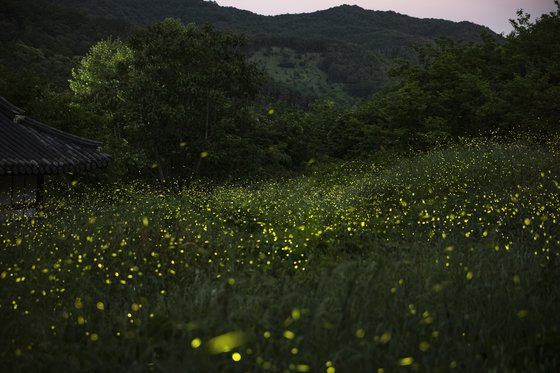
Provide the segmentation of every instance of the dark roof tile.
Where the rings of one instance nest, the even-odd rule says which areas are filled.
[[[0,175],[22,175],[55,174],[66,172],[80,172],[108,166],[110,159],[108,155],[101,152],[101,142],[83,138],[61,131],[24,116],[24,111],[16,107],[0,96]]]

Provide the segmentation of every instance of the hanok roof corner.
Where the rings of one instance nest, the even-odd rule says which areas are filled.
[[[59,174],[65,172],[80,172],[107,167],[110,161],[110,157],[100,151],[102,143],[73,135],[48,126],[25,116],[23,110],[15,106],[0,96],[0,175],[40,175]]]

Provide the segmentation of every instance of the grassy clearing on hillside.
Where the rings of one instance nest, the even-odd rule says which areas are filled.
[[[292,49],[286,48],[272,47],[268,51],[264,50],[258,51],[250,59],[258,64],[276,81],[285,84],[306,96],[335,99],[339,102],[347,102],[352,100],[341,84],[329,81],[327,75],[319,67],[324,57],[319,53],[307,53],[299,54]]]
[[[79,186],[50,201],[45,220],[3,224],[0,229],[0,356],[6,370],[173,371],[322,371],[326,372],[411,370],[418,371],[557,371],[560,367],[560,271],[558,267],[560,240],[560,156],[557,145],[509,144],[478,142],[397,160],[389,165],[346,164],[329,172],[278,182],[264,182],[208,189],[198,186],[162,191],[139,184],[95,190]]]

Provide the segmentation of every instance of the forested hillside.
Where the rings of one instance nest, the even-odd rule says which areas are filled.
[[[123,35],[130,26],[122,20],[108,19],[90,16],[85,11],[62,5],[50,0],[3,0],[0,15],[0,65],[21,71],[26,70],[35,75],[44,75],[57,84],[65,86],[71,70],[92,45],[104,38]]]
[[[253,34],[267,34],[286,37],[317,39],[337,40],[366,46],[373,49],[388,50],[405,45],[412,46],[422,39],[432,39],[443,36],[468,41],[477,41],[482,30],[491,31],[484,27],[468,22],[455,23],[450,21],[434,19],[419,19],[392,12],[366,10],[356,6],[345,5],[312,13],[271,16],[263,16],[234,8],[222,7],[212,2],[200,0],[165,0],[156,2],[147,0],[59,0],[64,4],[81,7],[98,16],[124,19],[133,23],[149,24],[167,17],[176,17],[185,22],[210,22],[218,26],[231,28]]]
[[[387,72],[394,58],[417,59],[416,47],[442,37],[466,41],[480,41],[480,32],[492,32],[484,27],[465,22],[461,23],[431,19],[418,19],[391,12],[368,11],[355,6],[342,6],[315,13],[266,17],[233,8],[221,7],[214,3],[198,0],[133,1],[52,0],[7,0],[0,23],[5,26],[0,35],[5,44],[0,51],[0,60],[4,65],[21,68],[26,67],[33,71],[47,75],[59,85],[64,86],[77,56],[83,56],[89,47],[104,37],[125,35],[131,24],[149,24],[169,17],[178,18],[185,22],[210,23],[221,29],[227,29],[246,33],[249,37],[249,44],[246,52],[269,73],[268,93],[273,98],[305,105],[318,98],[329,98],[345,101],[369,96],[378,91],[390,81]]]

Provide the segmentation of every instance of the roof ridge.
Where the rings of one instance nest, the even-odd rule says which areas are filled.
[[[23,115],[24,111],[14,106],[0,96],[0,175],[58,174],[64,172],[81,172],[98,168],[107,167],[110,161],[110,156],[102,152],[101,142],[87,139],[57,129]]]
[[[12,119],[17,115],[23,115],[26,111],[14,105],[2,96],[0,96],[0,111],[11,119]]]
[[[103,143],[99,141],[88,139],[62,131],[31,118],[25,115],[25,110],[22,109],[14,105],[2,96],[0,96],[0,111],[15,123],[23,125],[29,125],[35,129],[47,134],[58,136],[70,141],[76,142],[81,145],[93,147],[99,147],[103,145]]]
[[[80,145],[97,148],[103,145],[103,142],[95,140],[88,139],[75,135],[66,132],[50,126],[31,118],[23,115],[17,123],[21,125],[28,126],[43,133],[63,138],[70,141],[74,142]]]

